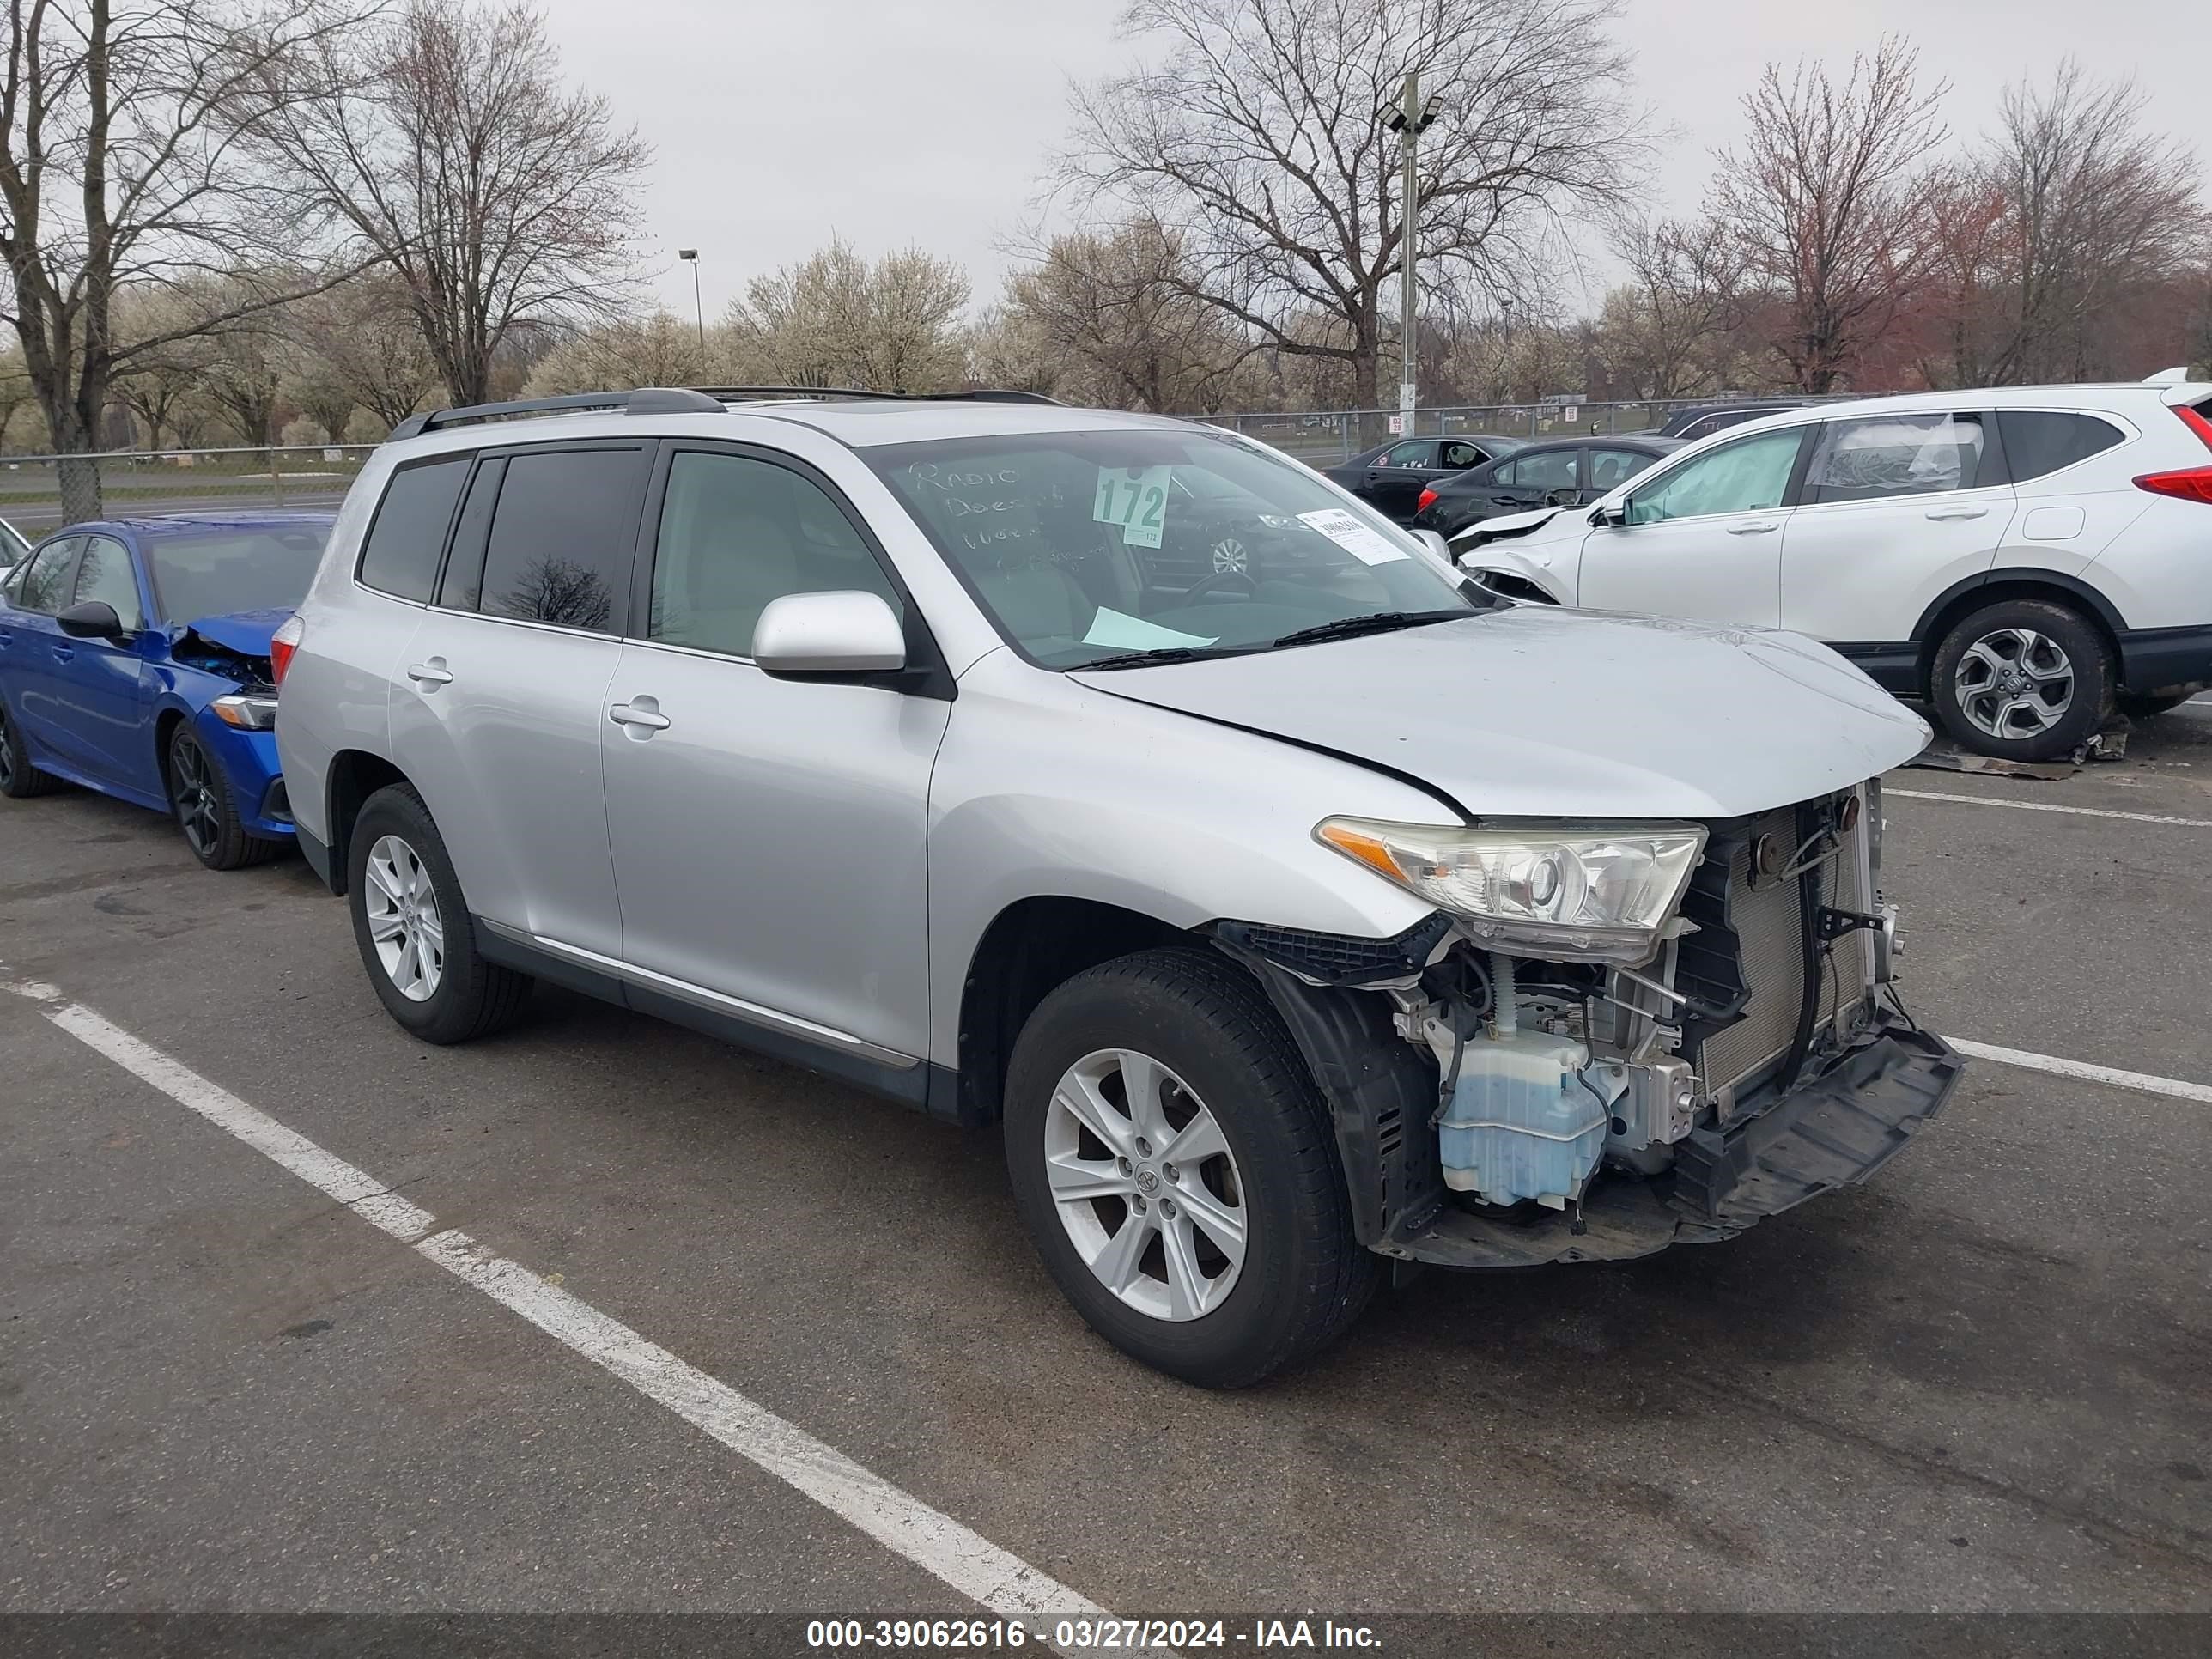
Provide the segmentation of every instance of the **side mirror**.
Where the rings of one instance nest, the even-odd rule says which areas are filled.
[[[905,668],[908,660],[903,627],[890,606],[878,595],[857,590],[788,594],[771,601],[757,619],[751,656],[763,670],[773,675],[805,676],[890,672]]]
[[[1440,560],[1449,565],[1454,558],[1449,543],[1442,533],[1430,529],[1413,529],[1411,533]]]
[[[1597,507],[1589,516],[1589,522],[1593,526],[1616,527],[1626,527],[1627,521],[1626,503],[1613,503]]]
[[[119,641],[126,635],[119,616],[112,605],[103,601],[93,600],[76,604],[59,612],[56,619],[63,632],[73,637]]]

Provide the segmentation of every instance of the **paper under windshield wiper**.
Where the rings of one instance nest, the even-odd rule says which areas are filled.
[[[1385,632],[1478,614],[1474,610],[1455,608],[1417,611],[1389,611],[1346,617],[1294,631],[1271,641],[1272,646],[1279,647],[1355,637],[1367,634]]]

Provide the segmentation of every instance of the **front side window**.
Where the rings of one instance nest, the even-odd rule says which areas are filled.
[[[645,465],[642,448],[527,452],[510,456],[490,524],[479,605],[483,614],[604,633],[617,632],[635,551]]]
[[[1803,504],[1872,501],[1974,489],[1978,484],[1985,447],[1980,414],[1944,414],[1891,416],[1825,423],[1812,453],[1801,499]]]
[[[2089,415],[2057,411],[2002,410],[1996,416],[2012,481],[2020,483],[2045,476],[2124,442],[2124,434],[2110,422]]]
[[[1576,489],[1576,451],[1568,449],[1543,453],[1524,454],[1508,464],[1499,475],[1502,481],[1518,489],[1538,491]]]
[[[81,537],[65,537],[44,545],[26,566],[16,584],[15,603],[21,610],[45,614],[55,614],[65,606],[70,568]]]
[[[367,586],[400,598],[424,603],[429,599],[456,503],[473,458],[462,455],[404,467],[393,473],[366,538],[359,568],[359,580]]]
[[[1626,522],[1636,524],[1777,508],[1783,503],[1802,439],[1802,428],[1790,428],[1729,442],[1683,463],[1629,497]]]
[[[1484,453],[1474,445],[1461,441],[1446,441],[1442,447],[1442,465],[1448,470],[1463,470],[1479,465],[1487,459]]]
[[[860,453],[900,500],[1001,631],[1031,660],[1052,668],[1075,668],[1138,652],[1187,650],[1221,653],[1285,647],[1285,637],[1314,627],[1389,628],[1471,614],[1478,607],[1416,542],[1376,514],[1355,508],[1304,470],[1234,438],[1194,432],[1117,428],[935,441],[863,448]],[[1174,566],[1206,571],[1195,583],[1165,585],[1153,574]],[[1233,539],[1241,556],[1230,565],[1216,564],[1208,550]]]
[[[89,537],[78,566],[70,605],[105,602],[115,611],[125,632],[137,632],[144,623],[135,573],[129,551],[120,542],[105,536]]]
[[[775,599],[799,592],[860,591],[877,593],[898,611],[902,605],[878,562],[835,501],[807,477],[775,463],[732,453],[684,451],[671,459],[656,543],[647,638],[749,658],[760,612]]]
[[[309,523],[259,531],[233,530],[210,534],[162,535],[143,542],[158,614],[179,623],[247,611],[295,609],[301,601],[313,580],[329,534],[329,526]]]

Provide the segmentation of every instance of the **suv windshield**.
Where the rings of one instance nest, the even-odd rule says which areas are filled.
[[[303,598],[314,575],[329,532],[327,526],[303,526],[272,531],[240,531],[204,535],[148,537],[146,549],[159,607],[166,618],[177,623],[248,611],[295,608]]]
[[[1476,611],[1447,570],[1385,521],[1353,506],[1301,469],[1229,439],[1194,431],[1098,430],[929,441],[864,449],[863,456],[907,507],[1008,639],[1033,662],[1073,669],[1142,652],[1236,653],[1299,643],[1289,637],[1336,623],[1346,633],[1414,624]]]

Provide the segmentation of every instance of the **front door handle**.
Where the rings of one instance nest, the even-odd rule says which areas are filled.
[[[634,703],[617,703],[609,708],[609,719],[617,725],[642,728],[647,731],[659,731],[668,729],[672,722],[652,708],[641,707]]]
[[[1973,520],[1986,516],[1989,510],[1986,506],[1961,506],[1931,509],[1924,515],[1929,520],[1939,521]]]
[[[410,665],[405,672],[410,680],[425,688],[434,688],[451,684],[454,677],[445,668],[441,659],[434,658],[428,662]]]
[[[1729,526],[1727,532],[1735,535],[1750,535],[1767,533],[1780,528],[1778,521],[1765,520]]]
[[[52,648],[52,656],[57,662],[64,664],[73,661],[76,653],[73,648],[56,644]]]

